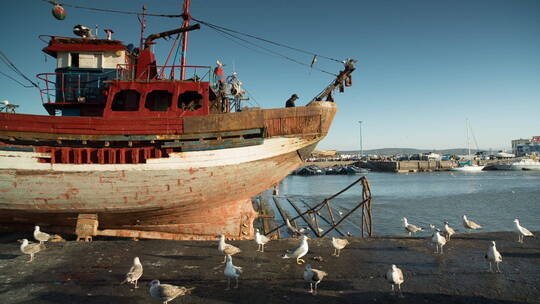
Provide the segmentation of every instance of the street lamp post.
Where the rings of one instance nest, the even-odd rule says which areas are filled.
[[[359,121],[360,138],[360,160],[362,159],[363,153],[362,136],[362,122],[364,121]]]

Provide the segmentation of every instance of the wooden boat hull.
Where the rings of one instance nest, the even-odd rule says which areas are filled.
[[[336,109],[333,105],[317,120],[301,117],[295,120],[295,115],[280,119],[275,112],[265,122],[266,133],[301,130],[294,122],[317,122],[318,126],[306,125],[307,134],[273,134],[258,145],[225,149],[171,153],[166,157],[148,159],[144,164],[73,164],[41,162],[46,153],[22,151],[0,151],[0,225],[3,230],[40,225],[44,230],[74,233],[78,214],[96,214],[99,222],[98,234],[136,237],[143,236],[132,231],[152,232],[155,238],[161,238],[163,234],[175,239],[213,239],[218,234],[224,234],[231,238],[253,238],[253,220],[258,216],[251,203],[251,198],[276,184],[290,172],[298,167],[326,134]]]

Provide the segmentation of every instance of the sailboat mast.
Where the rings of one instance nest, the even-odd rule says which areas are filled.
[[[182,46],[181,63],[180,72],[181,80],[185,80],[185,71],[186,59],[188,40],[188,33],[187,31],[183,33]],[[183,7],[183,20],[182,27],[185,28],[189,26],[189,24],[191,17],[189,13],[190,4],[191,0],[184,0]]]
[[[469,160],[472,160],[471,155],[470,145],[469,128],[469,122],[467,118],[466,121],[466,130],[467,140],[467,144]]]

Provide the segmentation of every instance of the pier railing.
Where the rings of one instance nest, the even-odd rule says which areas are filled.
[[[287,214],[278,199],[274,196],[274,201],[278,211],[283,219],[284,223],[268,231],[265,231],[265,235],[269,235],[273,233],[286,225],[286,218],[293,226],[296,219],[302,219],[310,229],[318,238],[322,238],[332,231],[335,231],[342,236],[347,236],[337,227],[359,209],[361,216],[360,231],[362,237],[368,236],[372,236],[373,232],[372,201],[371,189],[367,178],[363,176],[340,191],[333,195],[325,199],[321,202],[311,207],[306,203],[302,202],[308,209],[302,212],[298,206],[288,198],[286,199],[298,215],[290,218]],[[335,209],[331,206],[332,200],[350,189],[354,186],[359,184],[362,188],[361,200],[356,206],[345,213],[339,212],[335,212]],[[320,229],[319,219],[331,227],[325,230]],[[330,218],[323,215],[321,211],[325,208]]]

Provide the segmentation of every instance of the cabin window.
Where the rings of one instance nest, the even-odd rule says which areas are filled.
[[[146,98],[145,107],[151,111],[167,111],[171,105],[172,98],[172,94],[167,91],[161,90],[157,90],[149,93]]]
[[[203,96],[199,93],[196,91],[187,91],[179,95],[178,102],[178,108],[182,109],[184,111],[194,111],[200,109],[203,105]]]
[[[134,90],[124,90],[115,94],[112,105],[111,107],[112,111],[138,111],[140,97],[140,93]]]
[[[79,53],[71,53],[71,67],[79,67]]]

